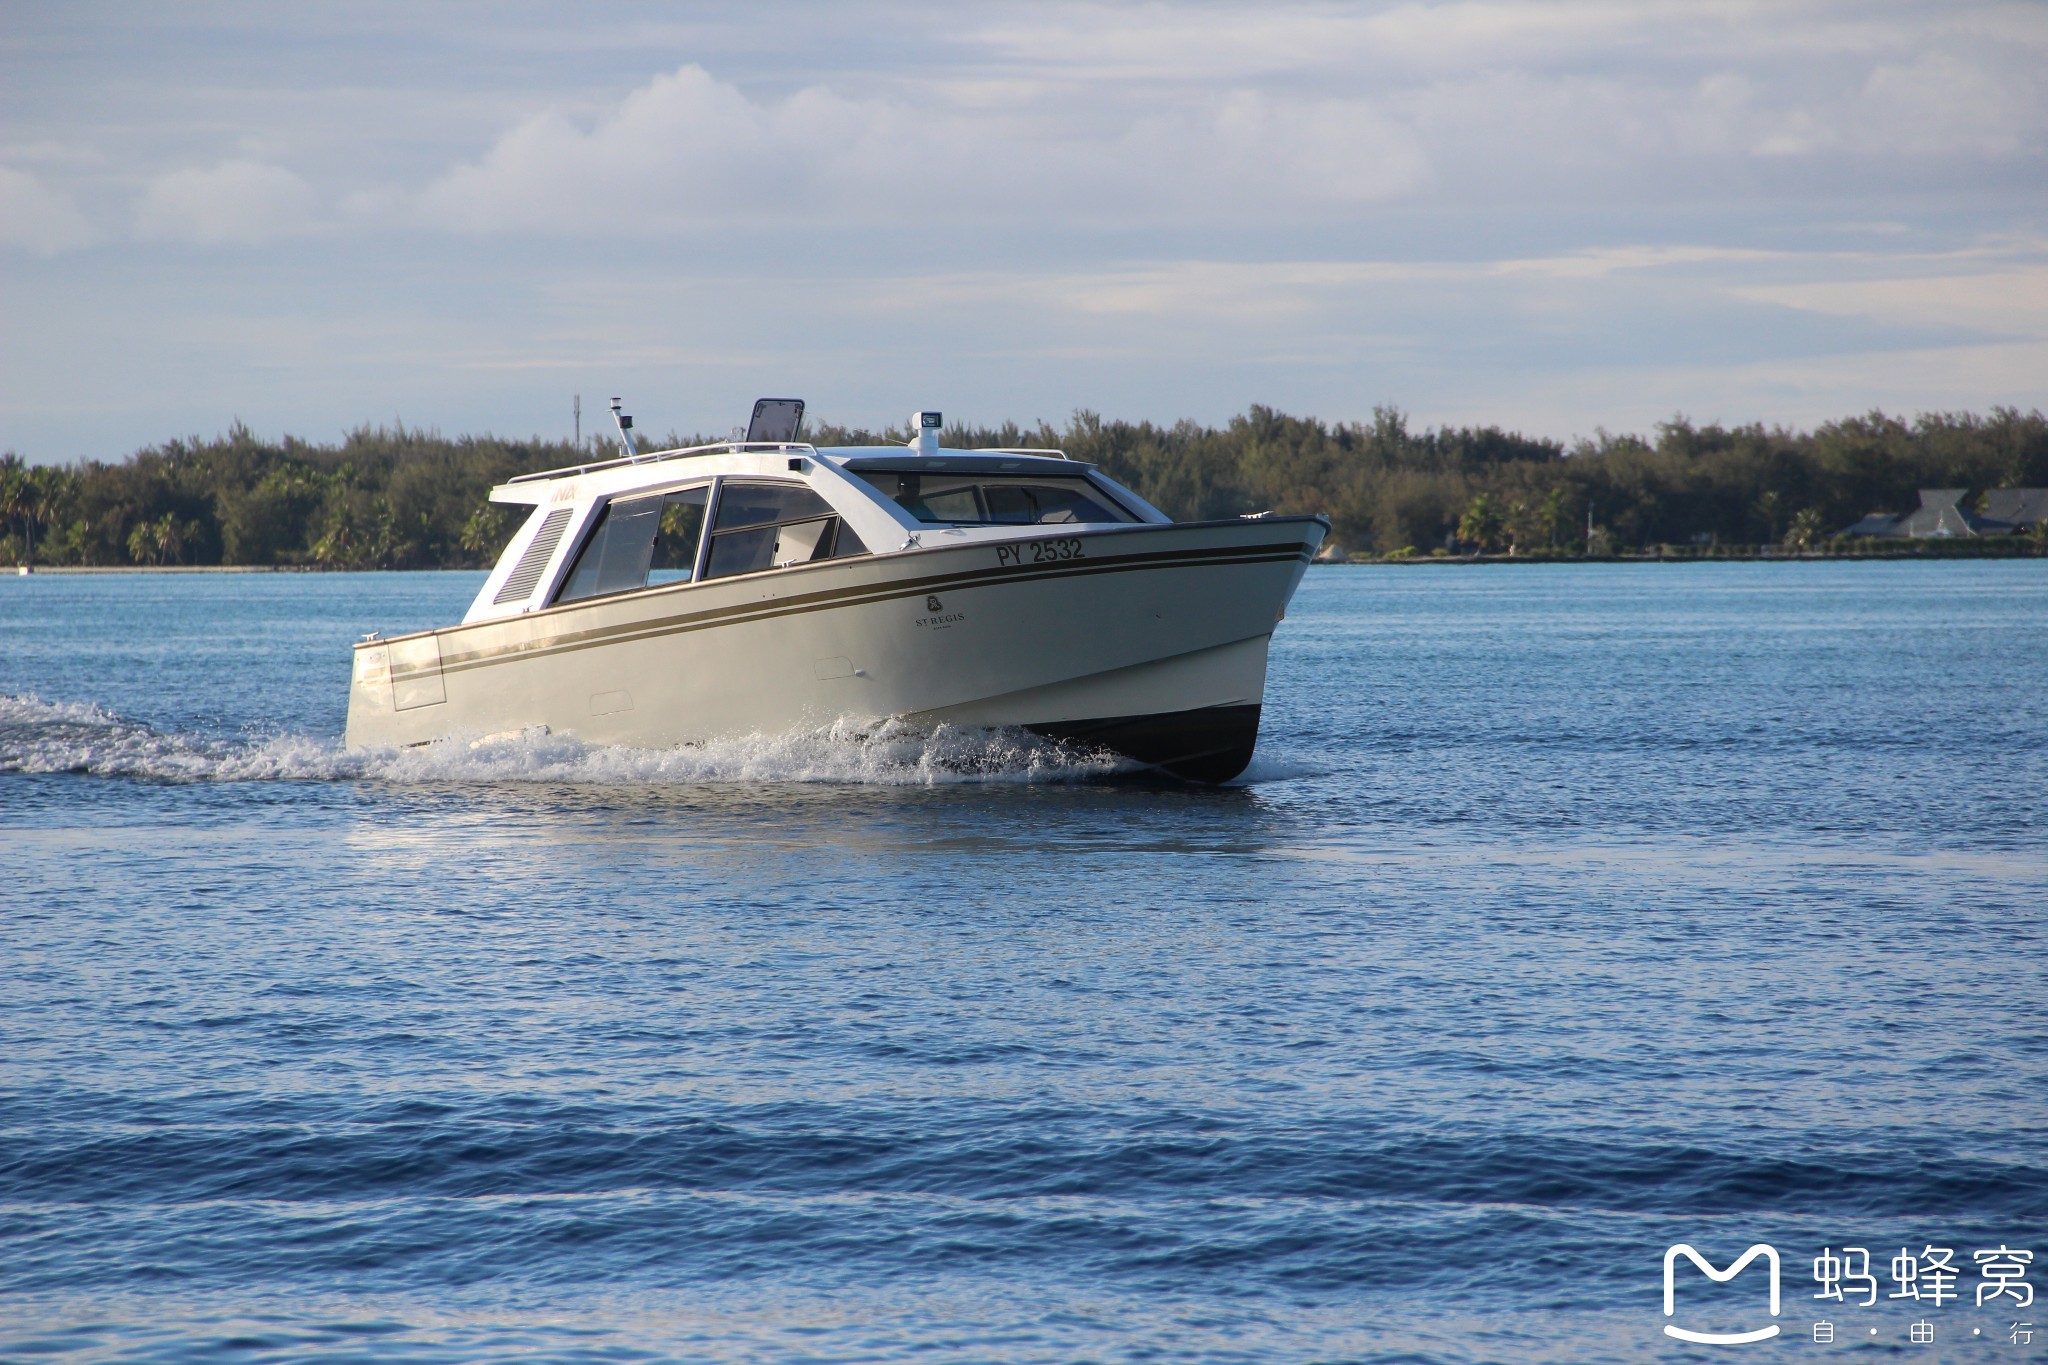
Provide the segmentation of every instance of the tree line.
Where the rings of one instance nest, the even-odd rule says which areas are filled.
[[[1051,447],[1095,464],[1178,519],[1220,518],[1262,510],[1328,513],[1336,543],[1352,551],[1396,557],[1447,551],[1550,555],[1608,554],[1697,545],[1814,547],[1871,511],[1909,511],[1919,489],[2048,486],[2048,421],[2039,410],[1854,416],[1803,431],[1781,427],[1696,425],[1682,417],[1657,425],[1654,436],[1597,434],[1569,445],[1486,426],[1413,430],[1399,409],[1378,407],[1369,422],[1330,424],[1256,405],[1223,425],[1111,421],[1084,410],[1064,426],[947,427],[947,446]],[[519,474],[604,457],[605,443],[458,437],[398,427],[361,427],[334,444],[262,439],[240,424],[218,438],[173,440],[118,460],[40,467],[0,454],[0,559],[74,565],[259,565],[358,568],[487,567],[521,516],[486,500],[489,487]],[[903,442],[909,432],[824,426],[807,433],[816,445]],[[697,443],[671,433],[667,445]]]

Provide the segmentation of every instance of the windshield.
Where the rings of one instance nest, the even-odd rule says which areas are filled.
[[[855,474],[923,522],[939,524],[1011,525],[1136,522],[1139,518],[1116,503],[1112,497],[1082,475],[995,475],[882,471],[859,471]]]

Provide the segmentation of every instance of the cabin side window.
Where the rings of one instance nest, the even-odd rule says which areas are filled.
[[[722,480],[704,576],[709,579],[867,553],[857,534],[840,519],[825,500],[803,484]]]
[[[1025,525],[1134,522],[1139,519],[1083,475],[1016,476],[864,470],[857,475],[923,523],[967,525]]]
[[[693,579],[710,491],[708,484],[659,494],[613,499],[603,509],[555,600],[564,603]]]

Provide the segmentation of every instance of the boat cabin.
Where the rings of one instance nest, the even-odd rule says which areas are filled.
[[[721,578],[777,573],[832,560],[1041,536],[1043,527],[1165,524],[1172,519],[1096,470],[1056,450],[952,449],[939,446],[940,413],[922,411],[912,418],[917,437],[903,446],[819,447],[800,441],[801,400],[761,399],[744,439],[642,454],[615,399],[623,455],[615,459],[522,476],[491,490],[491,501],[532,509],[463,619],[465,624],[554,609],[622,593],[665,590]]]

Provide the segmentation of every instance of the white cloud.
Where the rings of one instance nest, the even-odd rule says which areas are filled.
[[[46,185],[32,173],[0,165],[0,244],[24,248],[45,255],[93,243],[99,235],[69,196]]]
[[[1682,244],[1643,244],[1582,249],[1561,255],[1504,260],[1491,264],[1490,273],[1505,277],[1523,276],[1556,279],[1599,279],[1622,271],[1649,270],[1667,267],[1724,264],[1744,265],[1801,259],[1799,254],[1783,251]]]
[[[653,80],[587,129],[558,109],[532,116],[504,135],[480,161],[457,168],[420,196],[428,221],[462,230],[643,231],[691,220],[715,223],[738,211],[749,215],[796,208],[795,196],[835,162],[841,167],[904,133],[884,106],[851,104],[821,90],[805,90],[777,104],[756,103],[692,64]]]
[[[2048,109],[2038,68],[2011,76],[1988,63],[1937,50],[1909,62],[1881,65],[1872,70],[1844,122],[1858,150],[1880,154],[1895,152],[1916,156],[1938,156],[1954,153],[1992,157],[2011,155],[2042,144],[2044,117]]]
[[[1804,311],[1903,326],[1957,328],[2048,340],[2048,265],[2028,265],[2001,271],[1974,274],[1745,286],[1730,290],[1739,297]]]
[[[1337,5],[1308,3],[1227,6],[1174,4],[1037,6],[990,20],[969,35],[974,43],[1011,61],[1058,70],[1070,79],[1211,84],[1263,79],[1397,74],[1404,82],[1489,68],[1551,64],[1639,40],[1646,32],[1671,29],[1726,7],[1707,2],[1652,7],[1620,0],[1515,0],[1511,3]]]
[[[1645,364],[1489,375],[1489,387],[1461,394],[1438,418],[1450,421],[1500,421],[1560,437],[1589,433],[1596,424],[1616,430],[1644,432],[1677,411],[1702,422],[1743,423],[1756,421],[1807,427],[1877,408],[1898,414],[1925,411],[1985,411],[1999,404],[2030,408],[2042,405],[2039,376],[2048,372],[2048,342],[2029,341],[1939,348],[1868,351],[1728,364]]]
[[[1205,209],[1216,217],[1402,198],[1422,185],[1429,175],[1426,160],[1412,136],[1363,99],[1302,100],[1241,88],[1190,103],[1185,113],[1140,119],[1124,137],[1107,170],[1123,172],[1119,186],[1095,186],[1097,193],[1127,192],[1133,210],[1162,207]],[[1078,187],[1052,184],[1052,193]]]
[[[185,169],[162,174],[149,183],[136,214],[136,229],[138,236],[206,244],[256,244],[309,231],[317,226],[317,200],[313,191],[300,177],[278,166],[247,159],[233,159],[207,169]]]
[[[640,33],[636,21],[598,6],[581,27],[589,41],[662,54],[663,74],[627,64],[626,93],[588,81],[396,91],[354,77],[332,87],[205,96],[242,127],[231,154],[213,133],[212,155],[239,158],[152,184],[139,224],[147,235],[252,242],[307,229],[318,205],[353,230],[408,225],[472,233],[641,234],[825,221],[896,225],[1009,221],[1028,203],[1052,232],[1065,227],[1300,228],[1371,223],[1389,201],[1499,211],[1588,205],[1658,210],[1679,193],[1737,209],[1791,193],[1946,186],[2048,151],[2048,10],[2038,6],[1889,0],[1465,0],[1461,3],[1017,4],[999,0],[961,12],[886,6],[852,26],[766,3],[746,18]],[[764,62],[760,36],[781,28],[787,59]],[[260,145],[252,141],[249,120],[271,109],[281,120]],[[445,33],[423,22],[450,45],[514,38]],[[905,38],[925,40],[899,61]]]
[[[1517,63],[1405,86],[1383,102],[1415,132],[1445,188],[1512,196],[1525,202],[1583,202],[1589,193],[1611,203],[1653,205],[1676,192],[1730,206],[1787,198],[1783,181],[1757,181],[1758,166],[1794,164],[1806,176],[1807,194],[1853,185],[1859,192],[1922,185],[1961,174],[1990,175],[1999,163],[2048,151],[2048,92],[2029,64],[2048,53],[1989,49],[1971,44],[1914,53],[1902,33],[1899,49],[1874,62],[1867,55],[1836,52],[1807,66],[1731,56],[1711,62],[1666,48],[1678,35],[1665,34],[1657,66],[1641,69],[1622,59],[1563,72]]]
[[[1017,0],[832,7],[791,0],[649,12],[639,0],[594,0],[567,19],[519,5],[481,26],[467,7],[405,6],[364,15],[238,4],[231,11],[158,7],[147,24],[94,25],[90,7],[52,8],[45,55],[15,67],[0,144],[0,291],[0,421],[46,423],[16,440],[69,449],[81,392],[136,394],[133,443],[185,428],[185,411],[250,411],[237,371],[309,375],[290,406],[346,424],[419,392],[451,428],[553,418],[560,393],[659,390],[699,367],[748,391],[798,383],[840,414],[890,419],[905,377],[994,418],[1089,405],[1136,415],[1221,417],[1251,399],[1350,416],[1375,399],[1573,431],[1683,410],[1743,420],[1917,404],[2044,403],[2041,175],[2048,143],[2048,5],[2036,0]],[[118,210],[135,236],[231,246],[168,254],[128,240],[69,256]],[[288,270],[252,270],[237,243],[260,243]],[[204,365],[189,342],[216,319]]]
[[[1211,218],[1253,217],[1280,209],[1307,211],[1407,195],[1426,179],[1427,166],[1412,137],[1363,99],[1290,98],[1246,88],[1196,92],[1172,100],[1134,99],[1077,111],[1041,88],[938,81],[909,97],[847,96],[817,85],[778,99],[753,97],[688,64],[631,93],[614,111],[586,125],[555,109],[533,116],[509,131],[478,161],[457,168],[421,194],[425,220],[464,231],[653,232],[693,225],[852,214],[865,220],[1012,218],[1023,204],[1054,205],[1061,221],[1141,221],[1199,207]]]

